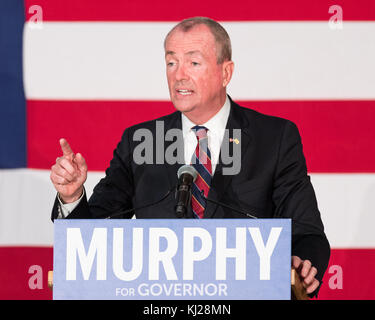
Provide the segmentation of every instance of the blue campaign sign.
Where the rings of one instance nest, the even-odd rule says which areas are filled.
[[[290,219],[196,219],[109,220],[93,220],[55,220],[54,269],[54,278],[53,299],[119,299],[142,300],[241,300],[264,299],[290,299],[291,289],[291,223]]]

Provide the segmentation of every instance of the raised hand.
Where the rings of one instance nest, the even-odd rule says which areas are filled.
[[[63,154],[62,156],[57,158],[55,164],[51,168],[50,178],[61,199],[65,203],[70,203],[79,199],[83,192],[83,185],[87,177],[87,166],[84,158],[80,153],[74,154],[68,142],[64,138],[59,140]]]

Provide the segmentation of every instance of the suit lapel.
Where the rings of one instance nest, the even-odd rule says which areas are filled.
[[[182,135],[178,139],[179,143],[181,143],[180,147],[183,152],[184,150],[184,145],[182,134],[182,130],[181,113],[177,111],[171,115],[171,119],[169,121],[165,121],[165,135],[168,130],[173,129],[178,129],[178,132]],[[177,185],[177,179],[178,181],[177,173],[178,169],[184,164],[184,154],[182,151],[182,158],[178,160],[178,162],[171,164],[165,163],[164,167],[166,171],[170,185],[170,189]],[[165,141],[164,151],[165,153],[168,148],[175,141]]]
[[[242,111],[242,108],[230,99],[231,105],[231,109],[226,127],[229,136],[223,138],[226,139],[233,139],[233,129],[241,129],[241,164],[242,165],[245,152],[248,148],[248,146],[252,139],[251,133],[249,129],[249,123]],[[219,161],[216,166],[215,173],[213,177],[210,190],[207,198],[217,201],[220,201],[225,191],[229,185],[234,175],[223,175],[223,168],[232,166],[232,164],[227,165],[223,163],[221,151],[220,150]],[[178,129],[181,133],[181,139],[179,139],[183,151],[184,150],[182,132],[181,112],[174,112],[164,123],[164,134],[171,129]],[[182,157],[177,163],[169,165],[167,162],[164,166],[169,182],[171,188],[177,185],[177,172],[180,166],[184,164],[183,152]],[[212,218],[217,209],[217,205],[209,202],[207,203],[204,215],[205,218]],[[164,153],[169,146],[174,142],[172,141],[165,141]],[[229,153],[233,157],[233,148],[230,143]],[[223,141],[223,143],[228,143],[228,141]]]
[[[240,143],[241,147],[241,165],[242,165],[244,156],[252,137],[249,128],[249,124],[240,107],[230,99],[231,103],[231,109],[226,128],[229,135],[229,139],[233,139],[233,129],[240,129],[241,135]],[[225,165],[222,160],[222,147],[221,149],[219,159],[212,181],[210,190],[208,196],[209,199],[219,202],[233,177],[233,175],[223,175],[223,167],[231,167],[233,164]],[[205,218],[212,218],[218,206],[218,205],[208,202],[207,203],[204,215]],[[233,142],[229,142],[229,149],[229,153],[233,156]],[[223,140],[223,144],[228,142],[228,141]],[[224,139],[228,139],[227,135]]]

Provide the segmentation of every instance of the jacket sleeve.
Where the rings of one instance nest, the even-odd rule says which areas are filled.
[[[121,140],[114,151],[112,160],[104,178],[95,186],[92,195],[88,201],[85,194],[78,205],[66,218],[69,219],[87,219],[92,218],[96,219],[108,217],[126,210],[132,208],[132,199],[134,191],[133,179],[131,167],[132,159],[132,154],[130,147],[129,130],[125,130]],[[58,217],[59,209],[59,202],[56,196],[51,217],[52,221]],[[116,216],[116,218],[131,218],[133,214]]]
[[[277,165],[274,177],[274,188],[273,199],[275,206],[275,217],[292,219],[292,255],[299,256],[302,260],[309,259],[318,271],[316,278],[321,282],[325,271],[328,265],[330,254],[330,246],[325,234],[314,190],[307,172],[306,162],[303,153],[302,144],[298,129],[294,123],[287,121],[280,139],[280,144]],[[319,290],[316,290],[315,296]]]

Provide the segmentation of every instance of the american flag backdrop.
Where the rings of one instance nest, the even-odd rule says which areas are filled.
[[[174,108],[169,99],[165,70],[163,43],[165,35],[176,22],[191,16],[208,16],[222,23],[231,37],[235,72],[227,91],[236,102],[264,113],[283,117],[294,121],[300,130],[309,172],[315,189],[327,236],[332,248],[331,258],[318,299],[375,299],[375,20],[375,0],[321,0],[311,1],[289,0],[231,0],[192,0],[183,2],[144,0],[0,0],[0,299],[51,299],[52,294],[47,285],[47,272],[52,269],[53,225],[49,217],[56,193],[49,179],[50,168],[60,154],[59,138],[66,137],[74,151],[82,153],[90,167],[86,187],[88,194],[103,175],[124,129],[128,126],[173,112]],[[38,270],[43,274],[42,287],[34,287]]]

